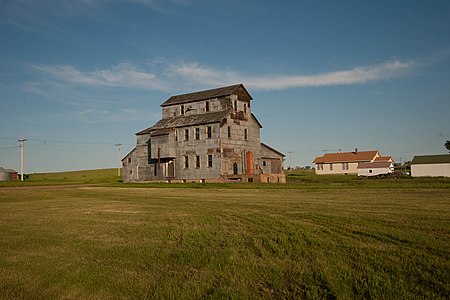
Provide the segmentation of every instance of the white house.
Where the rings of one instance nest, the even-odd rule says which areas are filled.
[[[431,177],[437,177],[441,176],[446,177],[450,177],[450,154],[445,154],[441,155],[428,155],[414,156],[411,165],[411,176],[416,177],[422,177],[426,176]]]
[[[322,156],[315,158],[313,162],[315,165],[316,174],[320,175],[333,174],[358,174],[358,164],[364,162],[368,163],[379,162],[393,162],[392,157],[388,156],[382,156],[378,150],[368,151],[359,151],[356,149],[352,152],[347,152],[327,153]]]
[[[358,176],[370,177],[374,176],[387,175],[394,172],[394,165],[392,161],[378,161],[373,162],[362,162],[358,163],[357,172],[358,172]]]

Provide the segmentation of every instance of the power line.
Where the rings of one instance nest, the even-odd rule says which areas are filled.
[[[86,153],[93,152],[101,152],[112,151],[113,149],[114,148],[104,149],[95,149],[90,150],[78,149],[61,149],[49,147],[47,148],[42,147],[28,146],[29,149],[41,150],[46,151],[67,152],[82,152]]]
[[[20,139],[16,140],[20,143],[20,147],[21,163],[21,181],[25,180],[24,179],[24,142],[28,140],[26,139]]]
[[[120,154],[120,149],[122,145],[121,143],[118,143],[114,145],[118,147],[118,175],[120,178],[120,170],[121,162],[120,157],[121,159]]]
[[[40,139],[30,138],[26,140],[29,142],[37,142],[42,143],[45,145],[49,143],[62,144],[75,144],[96,145],[109,145],[116,144],[113,142],[97,142],[81,141],[77,141],[71,140],[73,141],[63,140],[44,139]],[[0,136],[0,139],[11,140],[17,140],[17,138],[7,137]],[[133,144],[126,144],[126,143],[122,145],[135,145]]]
[[[12,149],[16,149],[20,147],[21,146],[13,146],[11,147],[1,147],[0,150]]]

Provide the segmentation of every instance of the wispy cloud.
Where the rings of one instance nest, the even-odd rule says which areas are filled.
[[[47,65],[34,65],[33,69],[54,79],[72,85],[95,87],[135,88],[148,90],[167,91],[179,90],[183,86],[189,87],[196,86],[209,86],[213,87],[241,82],[253,90],[276,90],[294,88],[351,85],[363,84],[405,76],[415,69],[419,64],[413,61],[390,60],[376,65],[354,67],[349,69],[309,75],[296,74],[292,75],[280,74],[245,74],[241,72],[232,70],[222,70],[201,65],[197,63],[185,63],[177,65],[160,62],[156,64],[145,64],[141,67],[131,63],[123,63],[104,69],[99,69],[92,71],[82,71],[72,66],[64,65],[51,66]],[[156,65],[164,64],[162,68]]]
[[[263,75],[258,74],[250,75],[244,75],[241,73],[233,71],[224,71],[202,66],[197,63],[186,64],[170,68],[172,72],[180,76],[186,80],[196,81],[200,83],[212,85],[220,85],[239,82],[243,82],[250,88],[261,90],[275,90],[291,88],[297,88],[346,85],[362,84],[403,76],[417,67],[417,63],[411,61],[405,62],[398,60],[394,60],[375,65],[363,67],[357,67],[346,70],[335,71],[309,75],[283,75],[285,74]]]
[[[148,112],[139,110],[131,109],[119,109],[119,110],[99,108],[89,108],[82,110],[75,110],[66,112],[69,118],[76,118],[89,123],[110,123],[114,122],[135,121],[156,121],[160,116],[160,112]]]
[[[92,71],[81,71],[72,66],[66,65],[48,66],[50,65],[33,65],[33,69],[43,74],[49,75],[55,79],[76,85],[112,87],[137,88],[164,90],[166,85],[162,82],[156,80],[157,75],[150,71],[139,68],[136,66],[129,63],[121,63],[108,69],[99,69]]]

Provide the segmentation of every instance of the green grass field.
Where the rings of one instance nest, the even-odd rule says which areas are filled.
[[[303,179],[284,185],[263,185],[241,184],[219,185],[200,184],[178,185],[122,184],[114,174],[105,171],[107,180],[98,175],[64,174],[42,175],[41,184],[54,184],[60,181],[74,183],[97,183],[103,186],[77,188],[20,190],[0,189],[0,299],[43,299],[202,298],[256,298],[277,299],[281,298],[320,299],[376,298],[403,299],[449,299],[450,294],[450,184],[446,179],[415,179],[376,181],[326,177],[316,178],[311,174],[298,174]]]
[[[98,170],[75,171],[69,172],[43,173],[29,174],[27,180],[23,181],[8,181],[10,182],[0,181],[0,187],[32,186],[58,185],[77,184],[113,184],[118,183],[122,179],[117,176],[117,169],[100,169]]]

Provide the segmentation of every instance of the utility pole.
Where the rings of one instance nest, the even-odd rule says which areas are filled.
[[[25,139],[20,139],[16,140],[20,143],[20,147],[21,163],[21,181],[25,180],[24,179],[24,142],[28,140]]]
[[[292,151],[288,151],[289,157],[289,169],[293,168],[291,167],[292,159],[292,153],[295,153]]]
[[[118,143],[120,144],[116,144],[114,145],[118,147],[118,175],[120,178],[120,166],[121,168],[120,159],[120,148],[122,144]]]

